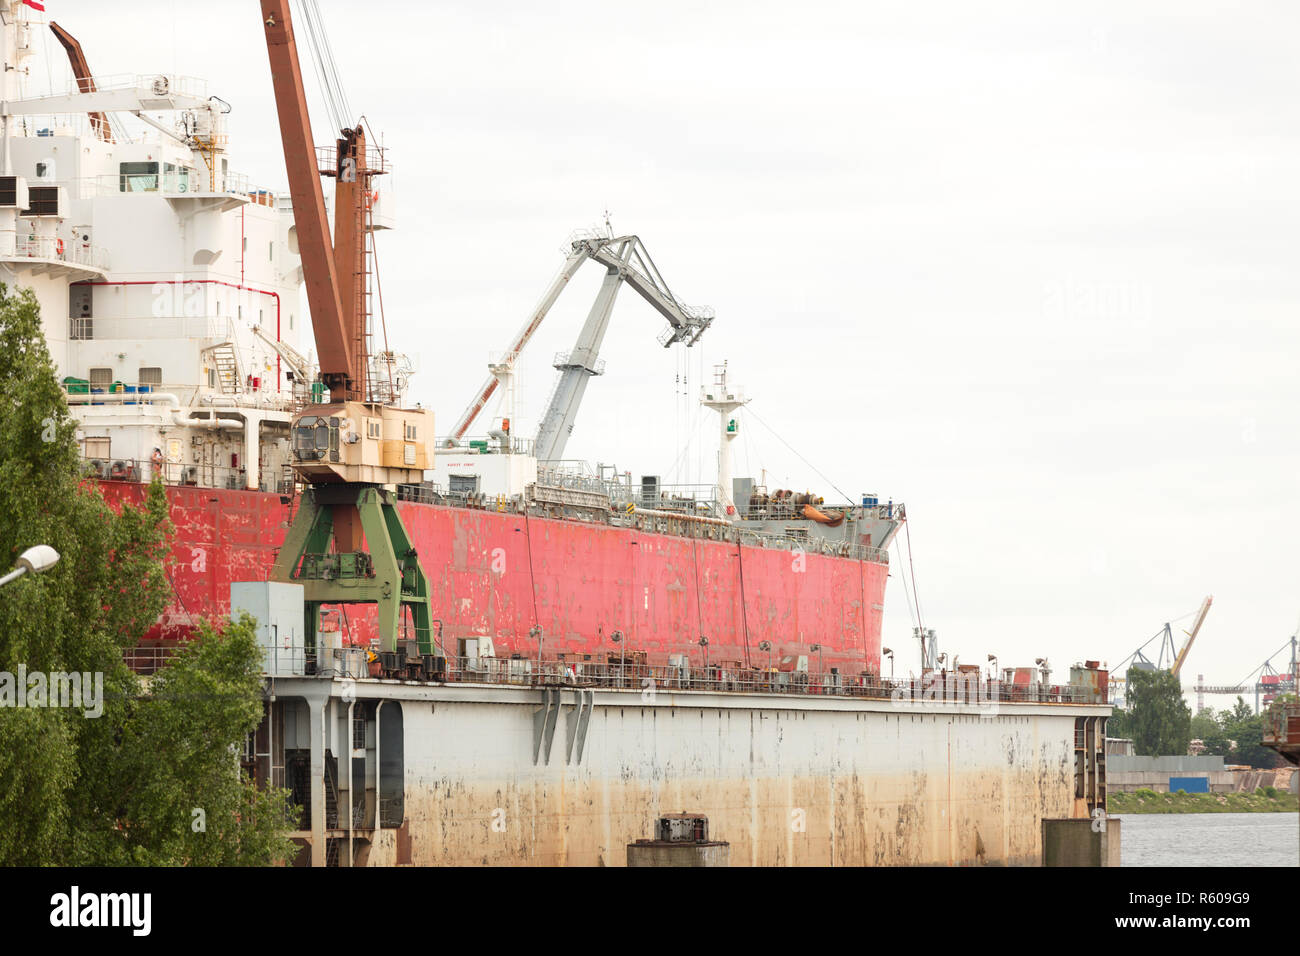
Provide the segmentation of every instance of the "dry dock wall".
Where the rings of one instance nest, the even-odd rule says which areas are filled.
[[[691,692],[588,691],[590,706],[581,757],[568,741],[570,725],[581,712],[577,690],[563,689],[548,758],[537,736],[543,691],[535,688],[422,685],[360,680],[348,691],[358,701],[387,699],[381,720],[391,720],[393,701],[401,701],[405,827],[351,833],[367,844],[357,857],[367,865],[624,865],[627,844],[648,836],[661,813],[687,811],[708,815],[712,839],[730,842],[730,865],[862,865],[1039,864],[1041,857],[1041,819],[1076,816],[1074,732],[1076,716],[1105,716],[1109,708],[1080,705],[1004,704],[989,716],[987,707],[825,697]],[[324,733],[346,731],[348,703],[332,693],[324,707]],[[304,681],[276,681],[280,698],[290,698]],[[338,681],[316,681],[337,692]]]

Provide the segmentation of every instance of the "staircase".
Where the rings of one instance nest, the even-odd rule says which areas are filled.
[[[339,828],[337,762],[334,757],[327,755],[324,769],[326,830]]]
[[[228,395],[238,395],[241,390],[242,380],[236,351],[232,342],[226,342],[210,348],[210,350],[216,369],[221,392]]]

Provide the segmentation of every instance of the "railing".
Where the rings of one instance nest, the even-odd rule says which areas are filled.
[[[925,682],[881,679],[870,671],[848,676],[833,668],[808,671],[743,666],[740,662],[717,662],[700,665],[647,664],[636,652],[621,660],[611,653],[609,661],[572,660],[559,655],[539,661],[535,658],[433,657],[407,658],[402,653],[369,654],[360,648],[347,648],[342,653],[363,664],[342,664],[320,669],[317,676],[368,681],[402,681],[429,684],[483,684],[534,687],[566,686],[591,689],[649,691],[689,691],[826,696],[987,707],[1000,703],[1098,704],[1095,688],[1085,685],[1008,685],[998,680],[951,672],[929,675]]]
[[[205,169],[180,169],[170,171],[163,169],[156,173],[132,173],[104,174],[91,178],[58,183],[76,189],[79,198],[100,198],[117,195],[159,194],[170,195],[218,196],[223,195],[245,196],[257,203],[274,207],[278,193],[255,185],[246,174],[229,171],[218,177],[217,188],[212,188],[211,174]]]
[[[247,490],[247,469],[210,464],[191,464],[165,461],[155,466],[151,460],[89,456],[82,454],[81,459],[84,476],[98,480],[143,483],[150,482],[156,471],[165,485],[180,487],[197,487],[230,490]],[[296,493],[294,479],[284,478],[283,468],[267,465],[259,469],[258,491],[284,495]]]
[[[189,339],[209,340],[215,344],[234,340],[234,320],[223,316],[191,315],[151,315],[143,316],[90,317],[94,339],[128,339],[132,340]]]
[[[650,692],[692,691],[721,693],[768,694],[884,700],[898,702],[987,708],[1000,704],[1102,704],[1091,685],[1008,684],[998,680],[951,672],[932,673],[923,681],[883,679],[868,671],[848,676],[833,668],[808,671],[744,666],[739,662],[716,662],[700,665],[646,664],[636,652],[621,660],[611,654],[609,661],[572,660],[562,655],[546,658],[425,657],[409,659],[402,653],[373,654],[360,647],[343,648],[330,655],[331,664],[318,667],[315,653],[301,649],[263,648],[263,674],[272,677],[304,676],[325,679],[350,679],[369,683],[398,682],[432,685],[479,684],[536,688],[553,687]],[[126,650],[125,661],[137,673],[152,674],[175,659],[181,646],[161,646]]]
[[[366,168],[373,173],[391,174],[394,168],[388,158],[389,148],[367,141],[366,146]],[[318,146],[315,149],[318,170],[334,172],[338,167],[338,150],[336,145]]]
[[[246,388],[236,395],[223,394],[214,386],[198,386],[193,383],[140,383],[115,379],[111,383],[91,385],[83,380],[79,383],[62,382],[62,387],[75,407],[113,407],[161,404],[164,400],[154,396],[175,396],[179,407],[177,411],[199,415],[191,420],[196,427],[208,423],[208,412],[238,412],[245,409],[255,411],[291,411],[300,401],[276,392],[273,386],[252,390]],[[109,399],[109,395],[123,395],[122,399]],[[70,322],[104,321],[75,319]],[[148,320],[122,320],[141,321],[148,328]],[[147,334],[138,337],[145,340],[151,337]]]
[[[589,366],[584,362],[572,362],[573,351],[557,351],[553,357],[553,367],[558,368],[577,367],[588,368],[595,375],[603,375],[606,369],[606,361],[598,358],[593,367]]]
[[[140,74],[122,73],[98,75],[90,78],[93,82],[96,92],[106,92],[124,90],[138,90],[148,99],[183,96],[207,99],[207,84],[205,80],[191,76],[170,74]],[[55,98],[82,93],[76,79],[60,89],[53,88],[49,94],[23,98],[27,101]]]
[[[759,547],[832,556],[848,557],[887,565],[889,561],[888,550],[852,544],[848,542],[815,536],[795,537],[741,529],[739,536],[742,543],[747,543]]]
[[[466,453],[497,454],[505,453],[500,438],[488,435],[474,435],[457,439],[449,436],[435,438],[435,448],[441,452],[457,451]],[[510,435],[508,439],[508,453],[532,456],[534,447],[534,439]]]
[[[151,675],[171,663],[183,649],[183,645],[165,645],[159,646],[130,648],[124,651],[124,661],[131,670],[140,675]]]
[[[106,252],[101,248],[77,241],[56,236],[37,236],[33,235],[26,238],[18,238],[15,243],[14,257],[62,261],[103,271],[108,270],[108,258]]]
[[[1292,700],[1278,700],[1263,712],[1263,724],[1262,743],[1266,746],[1295,753],[1300,747],[1300,701]]]

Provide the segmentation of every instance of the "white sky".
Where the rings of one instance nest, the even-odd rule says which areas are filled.
[[[1005,666],[1046,654],[1058,669],[1089,656],[1115,662],[1212,592],[1215,603],[1183,677],[1236,682],[1288,639],[1300,615],[1297,581],[1297,326],[1300,189],[1300,14],[1291,3],[855,3],[677,2],[584,8],[520,2],[321,2],[352,108],[365,114],[393,150],[401,229],[380,241],[390,339],[423,362],[414,392],[449,428],[559,266],[564,238],[611,211],[616,231],[638,233],[683,301],[714,306],[719,318],[690,357],[689,396],[674,383],[682,360],[654,343],[663,320],[625,288],[603,350],[609,372],[592,383],[567,454],[642,472],[693,481],[712,468],[714,424],[705,419],[687,453],[699,370],[725,358],[763,420],[849,495],[867,491],[907,502],[924,621],[968,663],[995,652]],[[257,2],[116,4],[48,0],[49,15],[80,39],[95,73],[176,72],[200,76],[232,106],[232,167],[275,189],[286,185]],[[549,317],[524,366],[524,419],[533,421],[552,383],[551,353],[571,346],[601,277],[589,263]],[[834,492],[751,416],[737,445],[737,474],[767,469],[770,485]],[[905,672],[918,659],[896,556],[886,607],[885,639]],[[320,143],[331,135],[310,73]]]

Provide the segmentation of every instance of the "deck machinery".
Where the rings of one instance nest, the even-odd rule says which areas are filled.
[[[319,357],[321,380],[330,393],[328,403],[305,406],[292,422],[292,467],[308,485],[271,572],[271,580],[304,586],[306,647],[315,652],[322,607],[373,603],[378,609],[378,634],[382,650],[395,656],[388,669],[441,670],[444,656],[433,640],[429,583],[413,544],[396,511],[392,485],[419,480],[431,463],[432,413],[421,409],[402,409],[374,400],[368,379],[369,261],[372,224],[372,179],[385,171],[380,150],[372,163],[362,125],[342,130],[335,149],[323,151],[327,168],[318,165],[289,9],[289,0],[263,0],[261,7],[305,281]],[[320,176],[335,179],[335,224],[332,244]]]

